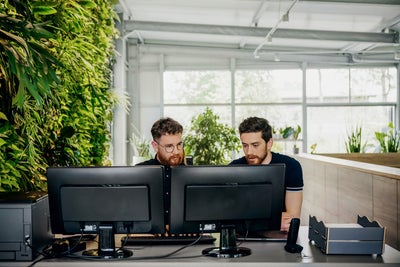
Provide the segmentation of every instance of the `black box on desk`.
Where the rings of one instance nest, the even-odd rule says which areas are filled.
[[[385,228],[380,226],[378,222],[375,221],[371,222],[365,217],[358,216],[357,220],[357,224],[329,224],[325,225],[324,223],[317,220],[315,216],[309,216],[309,231],[308,236],[309,240],[313,241],[315,245],[321,249],[321,251],[327,254],[376,254],[380,255],[384,252],[385,240]]]
[[[15,261],[31,261],[38,256],[39,252],[52,241],[52,236],[50,228],[48,198],[46,193],[40,193],[24,192],[22,193],[0,193],[0,260]]]

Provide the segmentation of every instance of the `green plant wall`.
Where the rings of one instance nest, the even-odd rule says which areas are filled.
[[[47,166],[90,165],[104,165],[107,159],[110,137],[110,124],[112,117],[112,108],[115,102],[111,89],[111,75],[114,50],[114,41],[118,34],[114,26],[117,16],[113,9],[111,1],[97,0],[74,1],[70,0],[38,1],[11,1],[7,0],[0,3],[0,191],[46,190],[45,175]]]

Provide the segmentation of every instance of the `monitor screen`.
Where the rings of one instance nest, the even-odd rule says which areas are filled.
[[[246,251],[239,251],[236,247],[235,233],[271,230],[280,230],[281,224],[281,215],[283,210],[284,198],[285,164],[271,164],[269,165],[188,166],[177,166],[171,168],[171,199],[170,222],[170,232],[174,234],[191,233],[218,232],[222,235],[220,240],[228,240],[229,244],[221,244],[214,255],[215,250],[211,251],[212,256],[235,256]],[[221,254],[222,250],[226,250],[228,254]]]
[[[115,254],[114,234],[148,233],[155,234],[164,232],[163,199],[163,178],[164,168],[160,166],[147,166],[115,167],[51,167],[47,169],[48,192],[52,233],[57,234],[99,234],[99,248],[95,253],[109,257]]]

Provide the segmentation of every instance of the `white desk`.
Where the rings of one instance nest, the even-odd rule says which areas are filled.
[[[310,243],[308,239],[308,227],[301,227],[299,234],[298,244],[302,245],[304,249],[301,254],[294,254],[288,253],[284,249],[285,242],[245,242],[240,245],[249,248],[253,251],[250,256],[226,259],[201,256],[201,250],[210,246],[206,245],[198,245],[184,249],[172,257],[160,259],[137,260],[136,257],[151,257],[163,255],[173,251],[179,248],[179,246],[158,246],[132,247],[134,252],[134,256],[128,259],[122,260],[78,260],[65,258],[44,260],[39,262],[34,265],[36,267],[76,266],[81,267],[122,266],[129,266],[152,267],[156,266],[171,267],[193,267],[216,266],[248,266],[252,267],[261,266],[276,266],[280,267],[287,266],[356,266],[360,267],[383,266],[400,266],[400,252],[386,245],[384,254],[380,256],[366,255],[325,255],[317,248]],[[0,262],[0,266],[14,267],[12,266],[24,267],[29,266],[31,262]]]

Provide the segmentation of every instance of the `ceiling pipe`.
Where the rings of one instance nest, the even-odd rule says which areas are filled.
[[[392,59],[375,59],[361,58],[354,54],[350,54],[351,60],[354,63],[374,63],[374,64],[379,63],[400,63],[400,58],[398,59],[396,59],[396,54],[394,54],[394,58]]]
[[[144,41],[144,40],[141,35],[139,31],[135,30],[132,31],[123,36],[123,40],[125,41],[129,38],[135,35],[136,35],[139,40],[143,45]]]
[[[266,4],[266,0],[263,0],[260,4],[255,13],[252,19],[251,25],[254,25],[256,28],[258,25],[258,23],[262,13],[267,7],[265,4]]]
[[[272,36],[275,32],[282,21],[287,21],[288,19],[288,15],[290,11],[298,1],[299,0],[294,0],[291,4],[287,10],[280,18],[276,24],[268,33],[263,40],[259,45],[254,51],[253,54],[255,58],[257,58],[259,57],[258,52],[265,44],[267,42],[271,42],[272,38]]]

